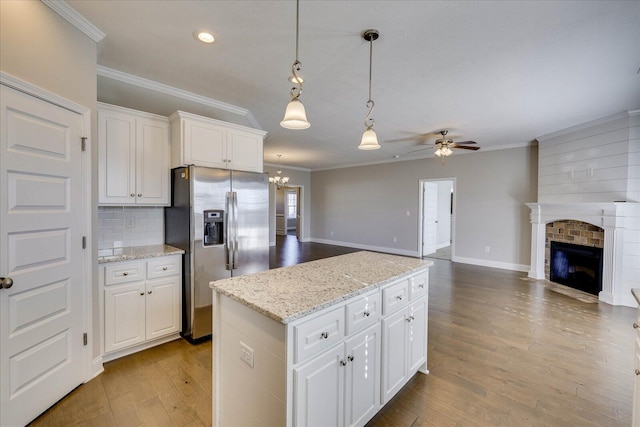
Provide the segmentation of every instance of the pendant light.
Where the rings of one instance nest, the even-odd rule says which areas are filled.
[[[285,115],[283,119],[280,123],[281,126],[288,129],[306,129],[310,127],[310,124],[307,120],[304,106],[299,99],[302,91],[302,85],[303,81],[302,77],[297,74],[301,69],[301,63],[298,59],[299,18],[299,0],[296,0],[296,58],[291,68],[292,75],[289,79],[291,82],[298,85],[293,87],[290,91],[291,100],[286,108]]]
[[[370,117],[374,108],[375,103],[371,98],[371,86],[372,64],[372,57],[373,41],[379,39],[379,32],[374,29],[369,29],[364,31],[362,35],[363,39],[370,42],[370,55],[369,78],[369,98],[366,105],[369,109],[368,113],[365,119],[365,123],[366,129],[363,134],[360,145],[357,147],[361,150],[374,150],[380,148],[375,131],[373,129],[374,119]]]

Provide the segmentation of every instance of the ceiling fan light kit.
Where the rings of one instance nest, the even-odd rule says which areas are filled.
[[[290,92],[291,100],[287,106],[284,117],[280,124],[284,128],[297,130],[310,128],[310,124],[306,117],[306,112],[303,104],[299,99],[302,92],[302,88],[303,78],[296,73],[301,70],[302,64],[298,59],[299,21],[299,0],[296,0],[296,58],[291,68],[292,75],[288,80],[297,85],[291,88]]]
[[[374,108],[375,104],[371,96],[372,57],[373,41],[379,39],[379,32],[373,28],[363,31],[362,36],[364,40],[369,41],[370,45],[369,84],[369,98],[366,105],[369,110],[364,121],[366,128],[362,136],[361,142],[358,148],[361,150],[372,150],[379,149],[380,147],[375,131],[373,130],[374,120],[371,116]]]

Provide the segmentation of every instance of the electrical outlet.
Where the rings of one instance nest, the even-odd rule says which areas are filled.
[[[489,253],[490,251],[490,246],[485,246],[485,252]]]
[[[397,237],[393,237],[393,242],[396,243],[397,241]]]
[[[254,350],[241,341],[240,342],[240,356],[241,360],[247,364],[249,366],[253,368],[254,366]]]
[[[134,228],[135,226],[135,217],[131,216],[127,216],[129,217],[126,217],[126,228]]]

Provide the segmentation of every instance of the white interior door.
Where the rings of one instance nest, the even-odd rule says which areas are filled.
[[[423,241],[422,256],[424,256],[435,253],[437,249],[437,217],[438,187],[436,183],[428,182],[423,182]]]
[[[83,381],[83,265],[82,232],[84,223],[81,143],[83,119],[80,115],[0,84],[0,276],[13,279],[12,287],[4,278],[5,289],[0,289],[0,426],[24,426]]]

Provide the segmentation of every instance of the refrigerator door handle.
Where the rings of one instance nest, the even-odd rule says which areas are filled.
[[[226,270],[233,270],[233,240],[230,234],[231,228],[230,222],[233,221],[233,216],[231,211],[233,203],[231,199],[233,197],[231,192],[226,192],[225,207],[226,216],[225,221],[225,227],[224,234],[225,232],[226,260]]]
[[[235,269],[237,268],[238,249],[239,245],[238,236],[238,197],[237,192],[233,191],[233,201],[234,225],[233,223],[234,229],[234,240],[233,259],[232,268]]]

